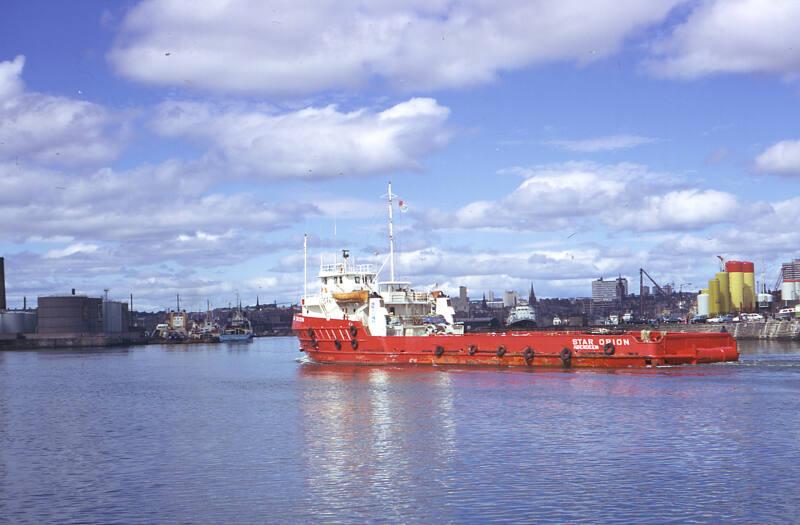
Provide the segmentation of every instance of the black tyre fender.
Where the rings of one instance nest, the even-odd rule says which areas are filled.
[[[604,345],[603,349],[603,353],[607,356],[611,356],[614,355],[615,351],[615,346],[612,342],[608,342]]]
[[[313,329],[312,328],[308,328],[306,332],[308,337],[311,339],[315,339],[315,334]]]
[[[440,357],[444,354],[445,350],[443,346],[436,346],[434,353],[436,357]]]
[[[502,357],[506,354],[506,350],[505,346],[501,345],[497,348],[497,349],[496,353],[497,357]]]
[[[477,353],[478,349],[476,345],[470,345],[468,349],[468,355],[473,356]]]
[[[358,329],[355,325],[351,325],[349,329],[349,332],[352,338],[354,338],[356,337],[358,333]]]
[[[563,348],[560,352],[559,356],[562,361],[565,365],[569,364],[572,358],[572,351],[568,348]]]
[[[531,362],[534,358],[535,354],[534,350],[529,346],[525,347],[522,353],[523,357],[527,363]]]
[[[337,339],[338,340],[334,340],[334,345],[337,350],[341,350],[342,346],[342,342]]]
[[[359,340],[353,339],[351,341],[351,346],[353,349],[354,350],[358,349],[359,344],[358,341]]]

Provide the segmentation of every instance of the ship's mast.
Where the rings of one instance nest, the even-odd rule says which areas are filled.
[[[307,260],[307,234],[304,234],[304,247],[303,245],[304,251],[304,282],[303,299],[305,299],[307,295],[307,265],[308,267]]]
[[[393,196],[391,186],[391,181],[388,184],[388,228],[390,247],[390,281],[394,282],[395,278],[394,255],[394,247],[393,224],[393,211],[392,207],[393,201]]]

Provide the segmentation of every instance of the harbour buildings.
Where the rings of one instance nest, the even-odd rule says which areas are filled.
[[[796,302],[800,300],[800,259],[794,259],[793,261],[782,264],[781,273],[781,299],[785,305]]]
[[[104,327],[102,299],[73,294],[69,295],[43,296],[38,298],[38,334],[88,334],[101,333]]]
[[[628,294],[628,283],[626,278],[620,277],[614,280],[604,280],[602,277],[592,282],[592,301],[595,303],[611,303],[619,301]]]

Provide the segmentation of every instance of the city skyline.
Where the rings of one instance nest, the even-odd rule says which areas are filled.
[[[783,263],[797,258],[800,235],[796,216],[800,198],[800,138],[796,129],[800,60],[800,5],[789,1],[622,2],[382,3],[367,5],[337,2],[192,4],[174,1],[50,3],[10,2],[0,23],[0,254],[5,257],[9,307],[72,288],[98,297],[106,287],[121,301],[132,292],[143,310],[172,305],[177,292],[190,304],[228,304],[238,294],[252,302],[297,302],[303,287],[303,233],[309,233],[310,276],[321,252],[348,248],[355,258],[380,265],[388,252],[383,195],[389,180],[408,210],[396,213],[398,275],[424,288],[436,284],[455,296],[461,284],[471,290],[526,291],[533,280],[538,297],[587,297],[596,278],[626,276],[636,293],[640,267],[663,283],[692,284],[695,290],[719,267],[716,255],[755,262],[757,278],[771,287]]]

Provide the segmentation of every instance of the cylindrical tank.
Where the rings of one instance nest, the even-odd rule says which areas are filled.
[[[698,302],[697,313],[699,315],[704,315],[708,316],[710,312],[709,309],[710,298],[709,294],[705,293],[701,293],[698,295],[697,304]]]
[[[0,312],[0,333],[7,334],[32,333],[36,332],[36,319],[37,317],[35,312],[11,311]]]
[[[720,305],[720,283],[716,279],[712,279],[708,281],[709,307],[709,315],[716,315],[721,312]]]
[[[782,299],[784,301],[792,301],[796,300],[796,293],[795,289],[796,287],[796,282],[787,281],[783,282],[781,287]]]
[[[725,314],[729,313],[731,310],[730,285],[729,280],[729,274],[726,272],[718,272],[715,277],[719,284],[719,295],[720,313]]]
[[[740,312],[744,311],[744,286],[743,263],[739,261],[727,261],[725,266],[729,276],[729,287],[731,299],[731,310],[734,311]]]
[[[744,287],[744,301],[747,311],[755,311],[755,297],[756,293],[754,273],[754,263],[746,261],[742,262]]]

